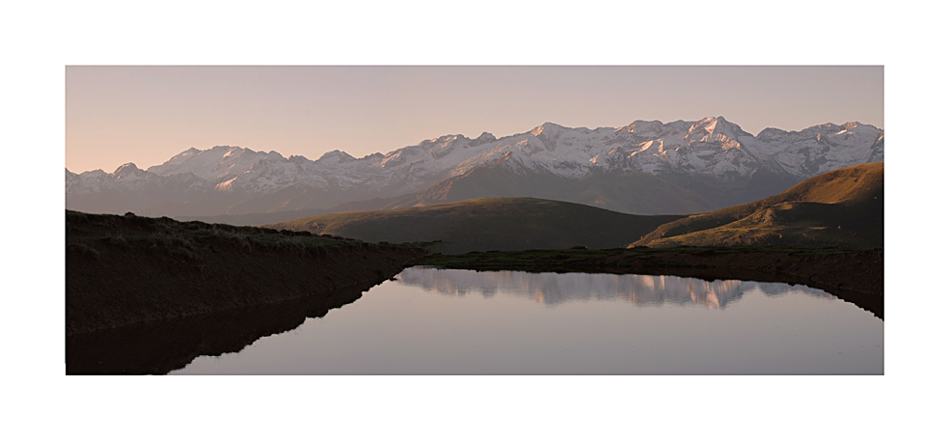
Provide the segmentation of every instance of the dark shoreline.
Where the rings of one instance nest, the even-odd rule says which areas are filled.
[[[184,367],[199,355],[215,355],[238,351],[261,337],[294,329],[309,317],[320,317],[359,298],[363,292],[401,272],[407,262],[424,254],[424,250],[409,246],[368,243],[345,238],[195,222],[181,223],[168,218],[88,214],[66,211],[66,374],[162,374]]]
[[[66,336],[129,326],[153,323],[312,297],[324,297],[337,290],[377,283],[399,273],[408,261],[425,253],[422,249],[405,246],[373,244],[354,240],[256,228],[206,224],[198,222],[181,223],[167,218],[147,218],[135,216],[94,215],[67,211],[66,294]]]
[[[238,352],[261,338],[293,330],[301,325],[309,318],[322,318],[331,310],[340,308],[361,298],[363,292],[388,279],[385,278],[318,295],[233,310],[221,311],[174,320],[129,325],[87,333],[69,335],[66,339],[66,371],[67,375],[165,374],[185,367],[199,356],[214,356]]]
[[[566,250],[533,250],[518,252],[475,252],[462,255],[427,255],[415,260],[412,264],[445,268],[487,271],[507,270],[533,272],[574,272],[661,275],[699,278],[707,280],[728,279],[799,284],[823,290],[872,313],[879,318],[884,319],[884,249],[857,250],[820,247],[691,247],[656,249],[638,247],[629,249],[597,250],[574,249]]]

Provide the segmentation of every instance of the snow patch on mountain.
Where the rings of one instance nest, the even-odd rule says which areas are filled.
[[[161,165],[150,167],[146,171],[162,176],[167,176],[184,173],[191,173],[205,180],[218,182],[230,179],[246,172],[260,160],[268,156],[268,153],[254,151],[244,148],[228,146],[216,146],[208,150],[199,150],[192,148],[173,157]]]

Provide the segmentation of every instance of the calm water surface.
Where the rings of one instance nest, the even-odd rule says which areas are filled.
[[[202,356],[172,374],[883,374],[883,321],[860,308],[816,289],[777,283],[701,280],[682,277],[568,273],[481,272],[414,267],[364,293],[363,298],[319,318],[309,319],[293,331],[262,338],[240,351],[216,357]]]

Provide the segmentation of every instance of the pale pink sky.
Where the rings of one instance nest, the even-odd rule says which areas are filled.
[[[66,68],[66,168],[76,173],[100,168],[108,172],[129,161],[144,169],[191,147],[207,149],[220,144],[315,158],[337,148],[358,157],[379,151],[384,153],[449,133],[475,137],[485,130],[499,136],[527,131],[547,121],[571,127],[620,127],[636,120],[697,120],[707,116],[723,116],[754,135],[767,126],[796,131],[815,124],[857,121],[883,128],[883,66],[783,67],[500,67],[478,66],[440,67],[253,67],[96,67],[72,66]]]

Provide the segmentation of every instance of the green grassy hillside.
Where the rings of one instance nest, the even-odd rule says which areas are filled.
[[[751,203],[686,217],[661,226],[629,246],[669,247],[674,246],[797,245],[836,245],[865,248],[883,247],[884,231],[884,164],[880,162],[848,167],[823,174],[799,183],[780,194]]]
[[[267,225],[271,228],[311,232],[317,234],[329,234],[374,242],[418,242],[443,241],[433,246],[433,250],[444,253],[462,253],[471,251],[545,249],[559,249],[581,246],[594,249],[623,247],[659,226],[682,217],[678,215],[640,216],[619,213],[578,204],[528,198],[480,198],[459,202],[412,208],[327,214]]]

